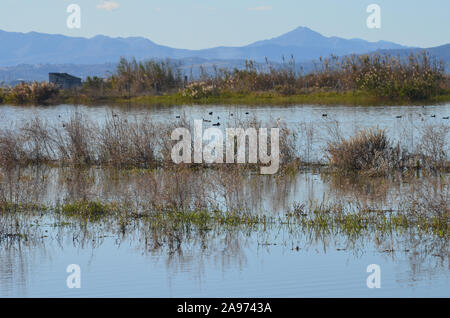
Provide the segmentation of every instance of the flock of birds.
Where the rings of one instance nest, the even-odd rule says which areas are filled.
[[[420,116],[423,122],[424,120],[423,116],[426,116],[426,114],[419,114],[419,118]],[[450,116],[445,116],[447,117],[442,117],[442,119],[447,120],[450,118]],[[396,116],[397,119],[401,119],[403,116],[401,115]],[[436,118],[436,115],[434,114],[429,116],[432,118]],[[425,108],[425,106],[422,106],[422,108]]]
[[[208,119],[203,119],[203,121],[207,123],[211,123],[213,121]],[[218,122],[213,124],[211,125],[217,127],[221,125],[220,122]],[[450,116],[445,116],[447,117],[442,117],[442,119],[446,120],[450,119]],[[322,117],[328,117],[328,114],[323,112]],[[397,119],[401,119],[403,116],[401,115],[396,116]],[[434,114],[429,117],[433,118],[436,118],[436,115]],[[209,112],[209,116],[213,116],[213,112]],[[178,119],[182,117],[179,115],[176,116],[177,120]],[[422,117],[422,121],[424,121],[424,119],[420,113],[419,116]],[[217,116],[217,120],[220,120],[220,116]],[[246,115],[249,115],[249,112],[245,112]],[[234,116],[233,113],[230,113],[230,116]],[[281,119],[279,118],[277,122],[278,123]],[[423,108],[425,107],[423,106],[422,106]]]
[[[442,119],[447,120],[450,118],[450,116],[445,116],[447,117],[442,117]],[[398,119],[400,119],[404,116],[399,115],[395,117]],[[429,117],[433,118],[436,118],[436,115],[432,115]],[[420,113],[419,116],[420,117],[422,118],[422,121],[424,121],[424,119]]]
[[[212,124],[212,126],[219,127],[221,125],[219,121],[216,123]],[[208,119],[203,119],[203,122],[210,123],[213,121]],[[209,112],[209,115],[212,116],[213,116],[214,113],[213,112]],[[177,115],[176,118],[179,119],[182,117],[179,115]],[[235,115],[232,113],[230,113],[230,116],[232,117]],[[217,116],[217,120],[220,120],[220,116]],[[245,112],[246,115],[249,115],[249,112]]]

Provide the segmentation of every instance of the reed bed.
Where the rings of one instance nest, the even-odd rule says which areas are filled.
[[[212,72],[207,72],[201,67],[198,77],[188,76],[182,72],[180,63],[173,60],[155,60],[139,61],[122,58],[118,64],[115,72],[106,78],[88,77],[80,90],[62,91],[47,83],[22,84],[6,91],[0,91],[0,101],[19,104],[36,103],[47,103],[53,100],[69,100],[73,99],[86,101],[105,100],[118,100],[150,96],[159,96],[168,97],[171,102],[214,101],[232,99],[255,101],[260,98],[272,100],[276,97],[288,101],[287,97],[295,95],[300,102],[306,96],[313,97],[309,102],[326,101],[331,98],[344,101],[352,96],[361,95],[369,102],[373,102],[373,98],[380,100],[418,101],[448,96],[450,89],[450,78],[445,72],[444,63],[424,52],[406,57],[394,56],[380,53],[339,57],[332,55],[314,62],[314,68],[306,72],[292,59],[283,59],[282,64],[274,64],[266,60],[266,64],[259,64],[253,61],[246,61],[244,69],[222,69],[214,67]],[[328,93],[336,93],[335,97]]]
[[[422,139],[416,150],[411,150],[400,144],[400,142],[395,143],[389,140],[385,130],[377,128],[360,130],[355,135],[345,139],[339,135],[333,140],[329,141],[326,150],[326,156],[330,165],[337,168],[343,172],[361,172],[368,175],[373,175],[386,174],[390,171],[395,170],[415,169],[424,168],[434,170],[445,170],[449,168],[448,155],[448,147],[447,138],[450,128],[448,125],[432,126],[428,125],[423,128],[424,132]]]
[[[128,119],[113,112],[104,119],[104,124],[98,124],[86,119],[79,113],[74,113],[69,120],[51,125],[47,122],[36,117],[27,122],[15,127],[0,129],[0,167],[26,166],[32,164],[55,164],[75,166],[87,166],[91,165],[108,166],[119,168],[149,168],[174,166],[171,157],[172,146],[176,143],[170,137],[173,130],[180,127],[192,128],[185,118],[181,118],[177,121],[170,124],[159,124],[152,122],[151,117]],[[280,149],[282,153],[280,157],[281,163],[288,163],[294,160],[294,140],[289,131],[284,125],[278,125],[282,133],[280,140]],[[251,120],[239,123],[244,128],[251,127],[258,129],[260,123]],[[257,168],[256,164],[244,164],[243,168]]]
[[[172,92],[177,88],[181,96],[187,99],[200,100],[220,96],[268,92],[283,96],[309,94],[317,92],[337,92],[362,91],[381,98],[391,99],[424,100],[444,93],[450,89],[450,81],[444,70],[444,65],[425,52],[404,58],[383,54],[356,55],[341,57],[333,56],[315,62],[313,70],[305,73],[301,67],[297,66],[294,59],[285,60],[279,65],[274,65],[268,61],[263,65],[250,61],[246,61],[245,68],[232,70],[215,68],[213,73],[200,72],[200,77],[182,81],[180,76],[173,78],[173,74],[181,74],[177,65],[169,62],[159,62],[151,61],[138,63],[134,60],[129,61],[121,60],[115,74],[104,80],[111,89],[109,94],[123,93],[125,86],[132,95],[136,96],[149,91],[149,86],[155,88],[155,77],[160,78],[158,87],[164,87],[163,91]],[[90,84],[86,82],[85,89],[90,89]]]
[[[149,117],[141,118],[128,118],[113,112],[104,119],[103,124],[95,123],[87,119],[80,113],[76,112],[67,120],[51,124],[37,117],[19,125],[8,128],[0,128],[0,167],[6,168],[42,164],[77,167],[88,166],[112,167],[121,169],[143,168],[150,169],[160,167],[177,169],[171,158],[172,147],[175,143],[170,137],[173,130],[178,127],[184,127],[192,131],[192,124],[183,117],[171,123],[155,123]],[[360,173],[370,175],[387,174],[392,171],[403,171],[413,169],[421,169],[437,171],[448,171],[450,167],[448,155],[449,151],[448,136],[450,129],[448,125],[424,125],[419,128],[422,135],[413,147],[399,141],[395,142],[390,139],[385,131],[378,128],[361,130],[348,138],[343,137],[338,125],[327,124],[328,142],[325,149],[315,149],[314,144],[317,133],[311,125],[305,123],[289,128],[282,121],[268,125],[280,128],[280,159],[281,173],[297,170],[304,166],[325,165],[345,173]],[[187,164],[192,168],[209,168],[229,170],[237,167],[242,171],[255,171],[261,166],[257,164],[204,164]],[[260,121],[255,118],[243,120],[236,119],[236,125],[245,129],[249,127],[257,129],[262,126]],[[321,152],[324,156],[313,158],[312,153],[313,149],[317,152]],[[248,144],[246,150],[248,157]]]

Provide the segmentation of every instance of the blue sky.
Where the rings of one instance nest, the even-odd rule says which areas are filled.
[[[450,0],[444,0],[295,0],[129,0],[0,0],[0,30],[24,32],[34,31],[88,37],[100,34],[111,36],[142,36],[161,44],[179,48],[197,49],[223,45],[228,46],[239,46],[280,35],[300,26],[306,26],[327,36],[338,36],[346,38],[361,38],[372,41],[386,40],[412,46],[429,47],[450,43]],[[373,2],[381,7],[382,24],[381,29],[369,29],[366,25],[366,7]],[[69,29],[66,25],[67,16],[66,7],[73,2],[81,7],[81,29]]]

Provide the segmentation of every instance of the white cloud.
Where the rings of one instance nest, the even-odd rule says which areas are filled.
[[[110,11],[114,10],[115,9],[119,8],[120,4],[114,1],[103,1],[103,3],[96,6],[99,9]]]
[[[270,11],[272,10],[272,6],[257,6],[259,7],[248,8],[248,10],[253,11]]]

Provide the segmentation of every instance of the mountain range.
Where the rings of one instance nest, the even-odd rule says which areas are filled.
[[[293,56],[296,62],[306,65],[322,56],[326,57],[332,54],[339,56],[351,54],[362,54],[377,51],[387,52],[404,55],[410,52],[417,52],[424,49],[404,46],[391,42],[384,41],[372,42],[360,39],[347,39],[336,37],[327,37],[306,27],[299,27],[294,30],[275,38],[259,41],[240,47],[220,47],[198,50],[177,49],[157,44],[148,39],[141,37],[114,38],[100,35],[91,38],[71,37],[63,35],[48,34],[34,32],[24,33],[0,31],[0,81],[9,81],[20,78],[27,80],[42,80],[46,78],[48,72],[61,71],[68,72],[84,78],[89,75],[105,76],[105,72],[110,72],[114,70],[114,66],[121,57],[141,59],[156,58],[167,58],[180,60],[184,66],[185,70],[194,66],[215,64],[225,67],[243,67],[245,59],[249,59],[262,63],[267,59],[274,63],[281,62],[283,57],[289,58]],[[450,66],[450,44],[426,50],[443,60]]]
[[[20,64],[43,64],[47,63],[58,64],[95,64],[113,62],[117,62],[121,56],[139,59],[154,58],[166,58],[181,59],[194,57],[206,59],[217,59],[236,60],[251,59],[262,62],[267,58],[273,61],[280,61],[283,55],[290,58],[291,54],[299,62],[333,54],[338,55],[344,55],[352,53],[359,54],[381,49],[400,49],[405,47],[394,43],[385,41],[371,42],[359,39],[346,39],[335,37],[326,37],[306,27],[301,27],[278,37],[253,43],[242,47],[220,47],[198,50],[177,49],[159,45],[144,37],[113,38],[101,35],[90,38],[72,37],[34,32],[24,33],[0,31],[0,66],[10,66]]]

